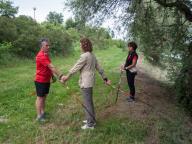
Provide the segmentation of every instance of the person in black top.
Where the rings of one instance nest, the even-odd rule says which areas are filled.
[[[122,67],[121,70],[125,70],[126,72],[127,80],[130,91],[130,94],[127,99],[129,103],[130,102],[131,102],[135,100],[135,84],[134,86],[135,77],[137,74],[136,66],[138,58],[138,56],[136,52],[137,46],[138,45],[134,42],[129,42],[128,45],[128,51],[129,49],[128,55],[126,59],[125,63]]]

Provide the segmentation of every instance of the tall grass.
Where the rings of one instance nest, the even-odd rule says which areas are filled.
[[[10,65],[0,68],[0,143],[21,144],[39,143],[62,144],[60,143],[81,144],[143,144],[145,141],[150,131],[148,128],[148,120],[139,120],[141,121],[133,120],[128,117],[124,118],[116,117],[115,114],[104,118],[99,117],[99,114],[104,111],[107,105],[115,101],[115,94],[110,94],[112,90],[110,87],[105,86],[99,75],[96,76],[96,82],[94,90],[94,103],[96,108],[97,122],[97,126],[95,130],[91,131],[90,130],[84,131],[80,129],[84,115],[83,109],[80,104],[76,101],[74,97],[79,97],[81,100],[81,95],[78,83],[78,78],[79,74],[77,74],[69,80],[65,86],[62,85],[58,82],[51,85],[50,93],[47,99],[46,103],[47,121],[44,123],[39,123],[35,121],[36,116],[35,105],[35,89],[33,80],[35,72],[35,61],[25,59],[16,61]],[[104,50],[94,51],[99,61],[105,70],[106,74],[111,81],[113,86],[118,82],[119,76],[119,65],[124,61],[127,53],[117,48]],[[181,133],[186,131],[182,122],[175,120],[171,123],[166,123],[164,119],[157,121],[159,133],[158,132],[162,144],[169,143],[177,143],[178,137],[176,136],[183,136]],[[60,57],[52,58],[52,61],[65,75],[79,57],[79,53],[74,53],[74,56]],[[182,132],[177,131],[179,127],[182,128]],[[186,142],[190,142],[190,138]],[[177,124],[180,126],[177,128]],[[182,141],[179,137],[179,140]]]

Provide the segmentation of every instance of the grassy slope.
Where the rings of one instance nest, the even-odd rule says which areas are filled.
[[[34,95],[34,87],[33,78],[35,71],[35,65],[34,61],[24,60],[9,67],[1,68],[0,71],[0,119],[7,119],[9,122],[0,122],[0,143],[42,143],[65,143],[100,144],[104,143],[115,144],[119,143],[124,144],[143,144],[148,134],[148,130],[145,122],[128,119],[114,117],[110,117],[103,119],[98,118],[97,127],[94,131],[82,131],[80,127],[84,118],[83,108],[75,101],[74,96],[78,96],[80,99],[80,90],[78,86],[78,74],[71,78],[67,85],[63,87],[60,83],[56,83],[51,86],[50,93],[47,100],[47,105],[48,119],[46,123],[40,124],[35,121],[36,114],[34,104],[36,98]],[[109,49],[107,50],[97,51],[95,52],[98,59],[104,68],[109,78],[115,85],[118,81],[119,75],[119,66],[127,54],[119,49]],[[97,74],[96,85],[94,91],[94,101],[97,115],[104,110],[107,105],[115,100],[115,95],[110,96],[111,88],[104,85],[100,77]],[[69,68],[73,65],[80,55],[76,54],[65,58],[55,58],[52,60],[55,65],[59,67],[65,74]],[[164,138],[171,139],[172,135],[172,129],[169,130],[169,125],[161,125],[160,133],[163,132],[159,137],[163,139]],[[164,128],[167,129],[167,133],[164,133]]]

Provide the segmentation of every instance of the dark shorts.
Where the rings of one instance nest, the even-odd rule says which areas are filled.
[[[50,83],[42,83],[35,81],[36,91],[37,96],[39,97],[43,97],[47,95],[49,93]]]

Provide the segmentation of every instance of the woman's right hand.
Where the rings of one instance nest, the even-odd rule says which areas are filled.
[[[124,65],[123,63],[120,67],[120,71],[124,71]]]
[[[66,76],[62,76],[60,81],[61,83],[65,83],[68,79],[70,77]]]

